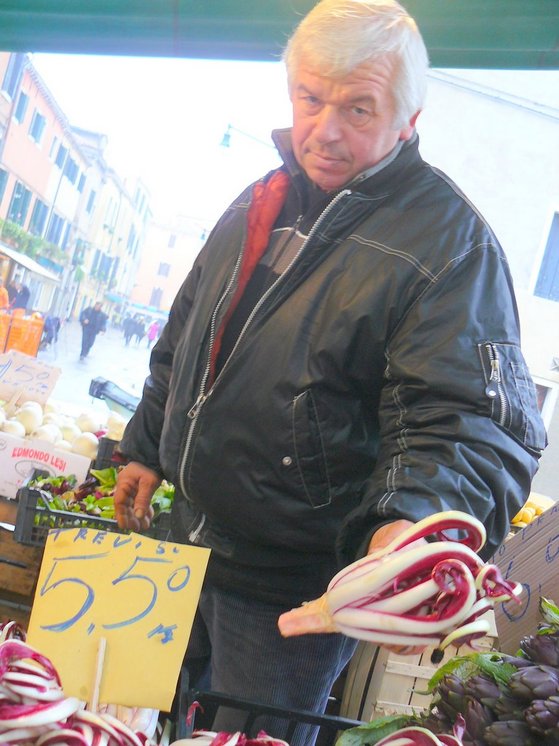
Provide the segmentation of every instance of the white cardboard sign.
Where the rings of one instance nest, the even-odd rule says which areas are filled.
[[[42,404],[46,403],[61,373],[61,369],[47,364],[33,357],[15,350],[11,350],[5,353],[0,354],[0,398],[10,402],[17,395],[18,404],[28,400],[35,400]]]

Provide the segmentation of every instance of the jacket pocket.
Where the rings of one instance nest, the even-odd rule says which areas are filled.
[[[478,345],[485,381],[485,394],[491,405],[491,416],[495,422],[507,430],[527,447],[540,451],[547,446],[547,438],[545,428],[537,404],[536,390],[521,351],[517,345],[486,341]]]
[[[292,409],[292,433],[296,465],[301,482],[307,499],[312,506],[317,508],[327,505],[331,502],[331,493],[327,462],[316,403],[311,391],[307,390],[299,395],[293,400]]]

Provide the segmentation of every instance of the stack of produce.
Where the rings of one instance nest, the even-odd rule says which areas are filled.
[[[550,498],[533,492],[521,509],[513,518],[511,522],[511,526],[513,530],[518,530],[524,528],[532,522],[549,508],[553,505],[554,501]]]
[[[41,493],[38,502],[38,507],[48,508],[52,510],[79,513],[113,520],[115,516],[114,495],[118,471],[114,466],[102,470],[91,469],[85,482],[78,485],[74,475],[37,477],[29,482],[29,487],[38,489]],[[158,520],[161,515],[170,513],[174,497],[174,486],[164,479],[160,486],[155,492],[152,498],[151,504],[154,511],[154,521]]]
[[[4,432],[19,437],[40,440],[53,444],[58,449],[67,451],[95,459],[101,437],[106,437],[120,442],[127,421],[117,412],[109,412],[107,416],[103,416],[98,412],[82,412],[75,417],[65,413],[62,405],[51,399],[44,406],[36,401],[28,400],[11,412],[0,404],[0,429]]]
[[[436,673],[430,683],[434,696],[433,705],[425,721],[437,732],[447,732],[461,715],[465,719],[464,746],[555,746],[559,743],[559,609],[552,601],[542,598],[539,603],[543,621],[534,633],[523,637],[519,642],[519,652],[515,657],[499,653],[475,654],[453,658]]]
[[[459,746],[559,746],[559,608],[550,600],[542,598],[539,606],[544,620],[535,632],[520,639],[518,654],[513,656],[498,652],[476,653],[452,658],[438,670],[429,682],[429,691],[433,694],[432,705],[423,714],[411,717],[406,715],[387,716],[344,732],[335,746],[434,746],[439,743]]]
[[[58,673],[50,660],[20,639],[7,637],[0,645],[0,744],[26,746],[129,746],[157,746],[154,740],[157,723],[157,711],[150,710],[132,711],[136,725],[128,725],[108,712],[92,712],[86,709],[85,704],[76,698],[65,696]],[[169,740],[168,733],[161,735],[159,746],[168,746]],[[151,728],[150,734],[136,728],[140,722]]]

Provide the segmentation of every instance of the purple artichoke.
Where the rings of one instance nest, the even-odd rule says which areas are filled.
[[[541,737],[536,736],[530,729],[527,723],[520,721],[496,721],[485,729],[484,734],[485,743],[489,746],[537,746],[541,741]]]
[[[529,702],[535,699],[546,699],[552,696],[559,694],[559,670],[549,666],[539,665],[535,665],[530,667],[520,669],[513,674],[510,679],[508,685],[511,695],[515,698]]]
[[[543,634],[539,635],[529,635],[522,638],[520,642],[520,647],[524,654],[535,663],[550,666],[559,667],[559,634],[550,634],[548,635]]]
[[[526,709],[524,713],[525,720],[530,727],[536,732],[545,735],[547,731],[559,727],[559,696],[553,696],[544,700],[534,700]]]
[[[478,674],[470,677],[466,680],[464,686],[468,695],[489,707],[493,707],[494,703],[501,695],[502,691],[498,684],[491,678],[484,674]]]
[[[483,742],[485,729],[495,721],[495,717],[491,709],[469,695],[465,699],[464,717],[466,729],[464,736],[473,742],[479,741]]]
[[[459,713],[463,714],[465,707],[465,698],[466,692],[464,683],[459,677],[451,673],[444,676],[439,683],[437,690],[439,697],[436,704],[440,711],[453,723]]]

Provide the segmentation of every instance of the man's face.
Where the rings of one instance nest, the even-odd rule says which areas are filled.
[[[399,130],[392,129],[395,118],[395,104],[392,92],[395,69],[395,61],[387,56],[379,60],[361,65],[342,78],[323,77],[312,67],[303,62],[294,77],[291,92],[293,111],[292,142],[296,159],[311,180],[326,192],[340,188],[366,169],[376,164],[388,154],[400,139],[407,140],[412,136],[415,119]]]

